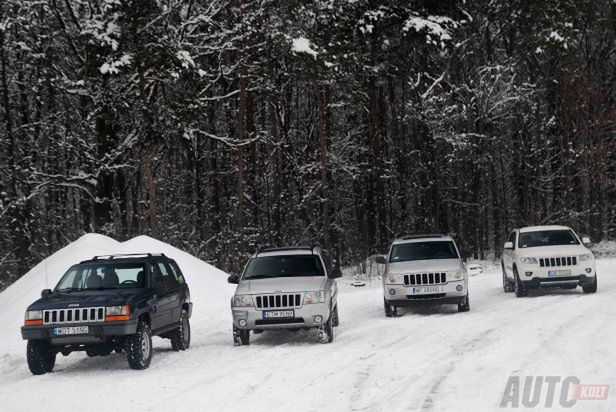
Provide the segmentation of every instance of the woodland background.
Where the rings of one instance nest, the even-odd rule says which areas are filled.
[[[341,265],[356,264],[375,252],[384,252],[393,236],[404,231],[439,231],[452,233],[464,248],[477,251],[483,257],[498,256],[509,229],[524,224],[566,223],[596,241],[616,238],[616,2],[611,0],[480,0],[474,1],[430,0],[1,0],[0,5],[0,289],[15,280],[41,259],[87,232],[98,232],[123,240],[141,234],[151,235],[229,270],[236,270],[255,249],[275,245],[322,243]]]

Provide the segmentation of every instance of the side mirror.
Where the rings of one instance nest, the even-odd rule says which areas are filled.
[[[239,277],[235,274],[231,274],[228,278],[228,283],[233,284],[239,284]]]
[[[382,255],[380,255],[376,256],[376,260],[375,258],[377,264],[387,264],[387,262],[386,258]]]
[[[582,243],[585,245],[590,245],[591,243],[591,241],[589,237],[583,237],[582,239]]]
[[[513,242],[506,242],[504,245],[504,249],[507,250],[513,250],[514,248]]]
[[[336,268],[338,267],[334,268],[331,270],[329,278],[334,279],[340,278],[343,276],[341,271],[340,268]]]
[[[46,299],[52,292],[52,290],[50,289],[43,289],[41,293],[41,298]]]

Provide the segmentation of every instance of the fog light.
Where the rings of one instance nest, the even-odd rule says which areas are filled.
[[[315,323],[321,323],[323,319],[322,316],[318,315],[317,315],[313,317],[315,318],[314,319]]]
[[[390,295],[395,295],[396,292],[395,289],[390,289],[389,292]]]
[[[241,327],[243,327],[247,325],[247,321],[243,319],[242,320],[238,320],[240,321],[238,322]]]
[[[456,290],[458,291],[462,291],[463,289],[464,288],[460,285],[458,285],[457,287],[456,285]]]
[[[592,268],[587,268],[585,269],[586,273],[591,273],[592,272]]]
[[[531,276],[533,272],[525,272],[525,273],[527,277]]]

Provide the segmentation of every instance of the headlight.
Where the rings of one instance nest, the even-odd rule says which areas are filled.
[[[386,278],[387,283],[392,284],[398,283],[397,278],[395,275],[388,275]]]
[[[521,257],[520,261],[524,264],[538,264],[538,262],[536,258],[532,257]]]
[[[580,261],[587,261],[592,259],[593,255],[591,254],[582,254],[584,255],[580,255],[579,258]]]
[[[26,321],[33,320],[38,320],[42,319],[42,310],[35,310],[33,311],[26,311],[25,314],[25,319]]]
[[[310,292],[305,292],[305,298],[304,303],[306,304],[321,303],[325,302],[325,292],[322,290],[318,291]]]
[[[464,278],[464,271],[460,269],[457,270],[452,272],[453,280],[463,280]]]
[[[26,311],[25,313],[25,317],[24,326],[38,326],[43,325],[42,312],[41,310],[35,310],[33,311]]]
[[[235,295],[234,298],[234,305],[232,306],[239,307],[250,307],[254,306],[252,298],[250,295]]]
[[[130,314],[129,308],[126,304],[122,306],[110,306],[106,307],[106,316],[117,316],[126,315]]]

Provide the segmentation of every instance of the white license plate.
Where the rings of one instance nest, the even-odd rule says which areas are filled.
[[[285,310],[281,311],[263,311],[262,315],[264,319],[275,318],[293,318],[294,316],[294,310]]]
[[[548,271],[548,277],[560,277],[571,276],[571,270],[569,269],[565,270],[556,270]]]
[[[427,294],[440,293],[442,289],[438,286],[424,286],[420,287],[412,287],[410,291],[414,294]]]
[[[65,335],[69,335],[88,334],[89,332],[89,327],[87,326],[77,326],[75,327],[58,327],[54,328],[54,335],[56,336]]]

